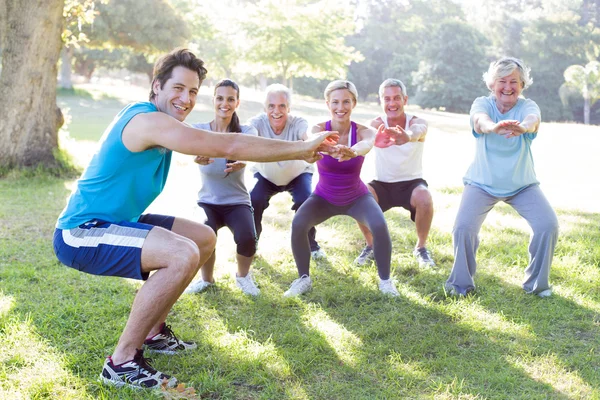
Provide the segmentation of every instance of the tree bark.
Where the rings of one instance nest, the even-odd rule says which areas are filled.
[[[9,0],[5,4],[7,27],[5,45],[2,55],[2,72],[0,76],[0,150],[0,167],[9,168],[27,166],[34,166],[40,164],[52,167],[58,165],[53,153],[58,145],[58,130],[62,124],[62,115],[56,103],[57,63],[62,45],[63,15],[64,0]]]

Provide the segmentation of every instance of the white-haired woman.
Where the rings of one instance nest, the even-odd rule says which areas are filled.
[[[298,210],[292,222],[292,250],[298,271],[299,278],[294,281],[284,296],[296,296],[304,293],[311,289],[312,283],[309,272],[310,252],[308,233],[313,227],[336,215],[348,215],[369,228],[374,238],[374,256],[378,270],[380,291],[396,297],[399,293],[390,277],[391,241],[383,212],[366,186],[360,179],[360,173],[365,156],[373,146],[376,133],[374,129],[351,121],[351,113],[357,103],[358,94],[353,83],[346,81],[338,80],[330,83],[325,90],[324,94],[326,102],[331,114],[331,120],[313,126],[313,132],[319,132],[325,129],[340,133],[336,151],[327,155],[317,162],[319,181],[313,193]]]
[[[522,286],[526,292],[543,297],[550,296],[549,273],[558,236],[558,221],[554,211],[539,187],[535,172],[531,149],[532,140],[536,138],[541,119],[540,110],[535,102],[519,96],[532,82],[528,69],[520,59],[506,57],[491,63],[483,78],[491,92],[487,97],[480,97],[475,100],[470,111],[472,131],[476,141],[475,158],[463,179],[465,186],[453,230],[454,264],[445,289],[452,295],[464,296],[475,289],[473,278],[476,271],[476,254],[479,243],[478,234],[487,214],[498,202],[502,201],[512,206],[528,223],[533,231],[529,245],[530,259]]]

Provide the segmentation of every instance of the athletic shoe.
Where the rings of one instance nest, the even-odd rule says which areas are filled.
[[[298,296],[307,292],[312,288],[312,282],[309,276],[305,274],[301,277],[293,281],[290,287],[284,294],[285,297],[293,297]]]
[[[197,348],[196,344],[192,342],[186,342],[177,338],[169,326],[164,323],[163,324],[160,332],[151,338],[145,340],[143,346],[149,353],[154,353],[172,355]]]
[[[245,294],[253,296],[257,296],[261,293],[255,282],[250,271],[245,277],[240,277],[236,275],[236,284]]]
[[[424,247],[420,247],[422,248],[415,248],[413,252],[413,254],[421,267],[435,267],[435,263],[431,257],[431,255],[429,251]]]
[[[318,250],[311,251],[311,256],[313,260],[318,261],[316,260],[321,260],[326,258],[326,253],[321,249],[316,249]]]
[[[547,289],[538,293],[536,293],[536,295],[542,298],[550,297],[552,295],[552,291],[551,289]]]
[[[395,297],[399,296],[399,293],[394,283],[391,278],[390,279],[384,280],[380,279],[379,284],[379,289],[381,293]]]
[[[214,284],[214,283],[206,281],[201,280],[203,279],[198,279],[197,281],[190,283],[190,285],[185,289],[184,293],[187,294],[196,293],[200,293],[204,291]]]
[[[367,262],[375,260],[374,259],[374,255],[373,248],[369,246],[365,246],[362,251],[361,253],[354,261],[355,264],[361,266],[365,265]]]
[[[177,379],[154,369],[149,363],[150,360],[143,357],[143,351],[138,349],[133,359],[118,365],[114,364],[110,355],[106,360],[99,378],[100,382],[117,387],[127,386],[135,389],[148,388],[158,389],[165,383],[167,387],[173,387],[177,384]]]

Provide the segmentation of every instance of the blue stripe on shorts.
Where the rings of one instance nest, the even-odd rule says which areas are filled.
[[[94,220],[69,230],[56,229],[54,235],[54,250],[60,262],[77,270],[95,275],[114,276],[143,280],[147,279],[149,274],[141,271],[141,249],[150,230],[155,226],[161,226],[170,230],[173,224],[174,218],[165,216],[153,215],[145,215],[140,218],[140,222],[132,222],[124,221],[117,224],[98,220]]]

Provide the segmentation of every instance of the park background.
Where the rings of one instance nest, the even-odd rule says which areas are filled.
[[[300,300],[281,297],[296,273],[289,245],[290,199],[286,193],[275,197],[265,216],[265,228],[253,267],[263,294],[257,299],[246,298],[234,286],[235,259],[231,234],[221,229],[217,251],[217,288],[199,296],[184,296],[176,305],[170,321],[181,336],[199,342],[199,350],[181,357],[157,357],[154,364],[197,390],[190,398],[233,399],[495,399],[600,399],[600,189],[598,73],[600,2],[577,0],[431,1],[256,1],[0,0],[0,221],[0,399],[134,399],[182,397],[179,392],[152,393],[110,389],[96,382],[103,358],[114,349],[139,282],[83,275],[58,264],[51,248],[52,229],[80,170],[89,160],[105,127],[125,103],[147,99],[152,64],[158,55],[178,46],[188,46],[204,59],[210,73],[188,122],[209,121],[212,117],[212,83],[226,76],[241,84],[241,121],[262,111],[263,88],[274,81],[294,88],[292,112],[316,123],[328,117],[321,91],[331,79],[348,78],[358,86],[360,100],[352,116],[361,123],[380,113],[375,91],[383,78],[398,77],[408,85],[410,112],[426,118],[430,125],[423,166],[434,196],[435,216],[429,243],[439,267],[419,270],[410,253],[415,241],[414,226],[403,209],[386,212],[393,241],[393,274],[402,297],[393,300],[377,294],[375,266],[353,267],[352,262],[364,244],[351,218],[334,218],[319,227],[318,238],[329,258],[311,266],[316,288]],[[550,300],[525,295],[519,287],[527,261],[528,225],[508,206],[500,205],[490,213],[482,230],[476,295],[465,299],[447,298],[441,286],[452,267],[451,229],[462,190],[462,177],[474,153],[467,112],[474,98],[488,93],[481,78],[489,62],[503,55],[518,56],[532,67],[533,86],[523,93],[541,106],[543,123],[532,150],[542,188],[559,215],[561,233],[551,273],[554,295]],[[175,155],[166,189],[151,207],[151,211],[196,218],[195,194],[200,184],[197,171],[189,156]],[[369,156],[362,176],[366,181],[373,175]],[[583,124],[588,103],[590,125]]]

